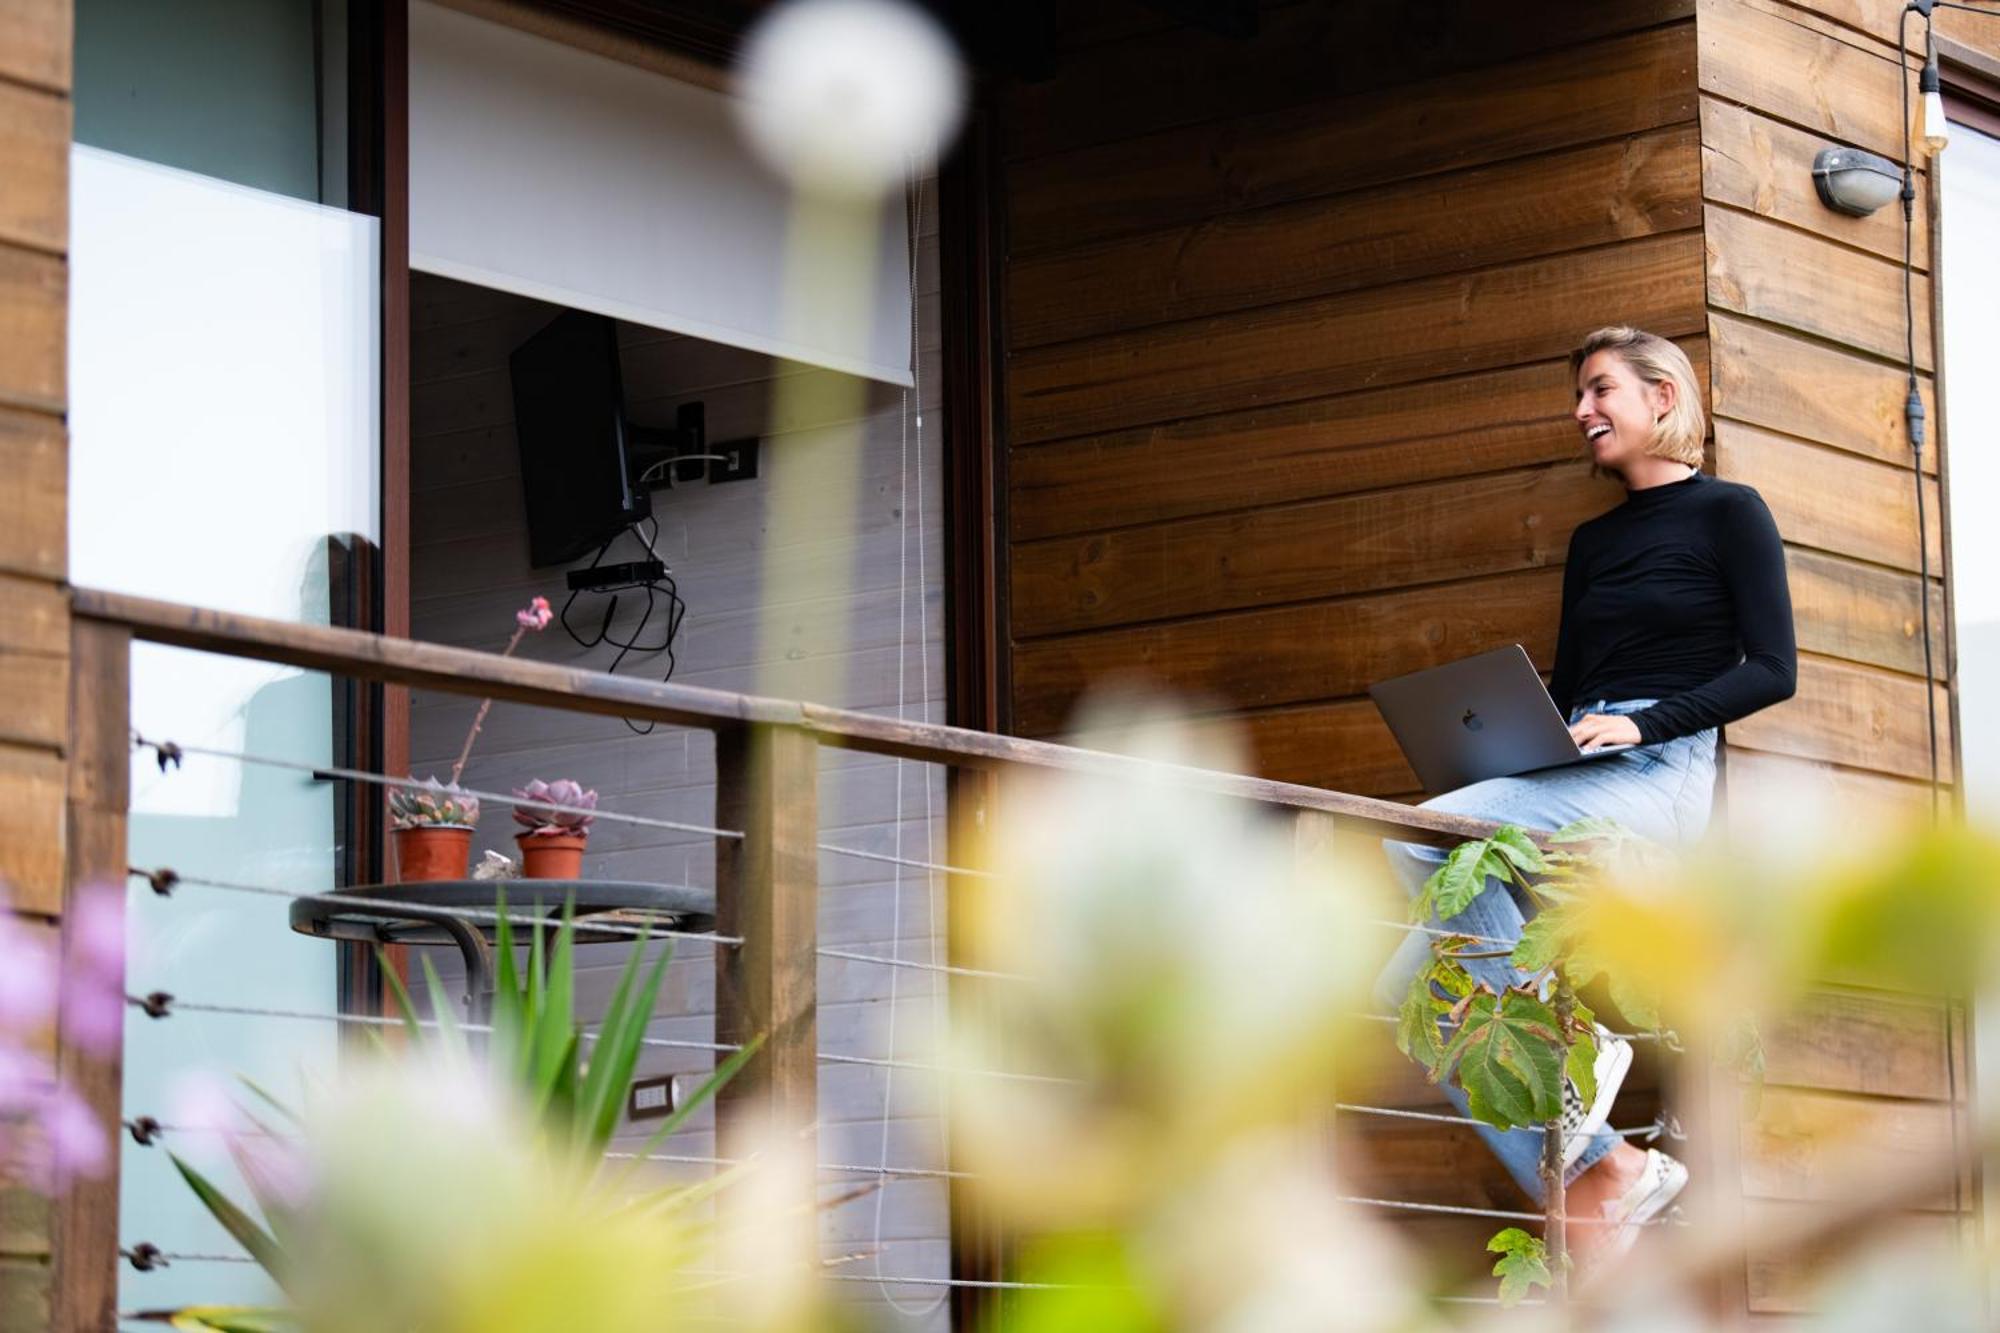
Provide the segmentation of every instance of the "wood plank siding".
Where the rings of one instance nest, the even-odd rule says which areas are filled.
[[[1727,728],[1727,775],[1722,800],[1735,824],[1749,827],[1804,785],[1835,790],[1884,808],[1926,809],[1931,761],[1927,707],[1936,710],[1938,779],[1953,783],[1955,746],[1942,538],[1950,440],[1940,440],[1932,317],[1929,180],[1921,171],[1912,248],[1912,343],[1934,444],[1920,459],[1926,529],[1919,545],[1917,480],[1902,418],[1906,388],[1901,209],[1854,219],[1819,205],[1809,180],[1813,155],[1831,143],[1862,147],[1900,161],[1904,129],[1894,43],[1900,6],[1881,0],[1700,0],[1697,16],[1705,256],[1716,473],[1756,486],[1771,504],[1787,546],[1800,650],[1799,690],[1793,698]],[[1779,1088],[1746,1116],[1725,1088],[1712,1109],[1717,1128],[1738,1121],[1743,1196],[1774,1217],[1827,1197],[1830,1176],[1812,1130],[1829,1116],[1880,1156],[1924,1151],[1952,1143],[1952,1114],[1970,1093],[1963,1012],[1955,1014],[1949,1049],[1937,999],[1829,989],[1815,1011],[1770,1037],[1770,1075]],[[1740,1309],[1775,1317],[1813,1309],[1813,1279],[1828,1271],[1826,1254],[1757,1252],[1735,1280]],[[1939,1238],[1949,1234],[1953,1208],[1978,1209],[1970,1180],[1904,1222]],[[1933,634],[1927,682],[1921,610],[1927,597]]]
[[[20,0],[0,8],[0,211],[0,476],[0,592],[10,611],[0,622],[0,698],[0,878],[15,910],[54,937],[65,899],[70,708],[70,616],[65,592],[67,537],[66,371],[71,37],[71,0]],[[30,1329],[48,1326],[54,1311],[53,1257],[60,1220],[48,1206],[0,1176],[0,1327]]]
[[[1785,538],[1801,660],[1796,697],[1727,728],[1718,820],[1751,823],[1760,798],[1803,778],[1889,807],[1927,804],[1927,702],[1938,710],[1941,780],[1953,781],[1938,449],[1922,459],[1930,580],[1922,583],[1904,403],[1901,213],[1851,219],[1821,206],[1809,178],[1812,154],[1832,142],[1901,154],[1890,0],[1702,0],[1614,5],[1549,3],[1452,4],[1420,26],[1397,5],[1265,3],[1253,37],[1118,24],[1001,99],[1004,628],[1002,695],[1010,731],[1051,737],[1092,683],[1122,676],[1189,693],[1218,726],[1244,727],[1260,775],[1413,801],[1423,794],[1364,691],[1370,682],[1518,640],[1549,671],[1569,532],[1622,498],[1616,479],[1593,476],[1573,426],[1566,352],[1591,326],[1627,321],[1679,340],[1703,377],[1713,423],[1708,469],[1763,493]],[[1820,1163],[1785,1127],[1831,1105],[1879,1126],[1883,1153],[1915,1151],[1949,1130],[1948,1088],[1967,1091],[1962,1014],[1949,1068],[1936,1000],[1830,986],[1807,1022],[1770,1035],[1770,1092],[1757,1119],[1716,1123],[1732,1140],[1723,1192],[1753,1211],[1807,1207],[1829,1187]],[[1526,1202],[1472,1134],[1437,1124],[1342,1115],[1340,1154],[1360,1194],[1515,1209]],[[1749,1313],[1797,1312],[1808,1290],[1798,1256],[1757,1255],[1724,1295]],[[1936,422],[1927,197],[1914,244],[1915,336],[1923,396]],[[1646,1051],[1613,1120],[1627,1126],[1675,1104],[1676,1072]],[[1421,1080],[1393,1067],[1365,1100],[1443,1110]],[[1408,1220],[1412,1236],[1462,1239],[1470,1275],[1488,1220]],[[1927,598],[1933,634],[1930,682],[1918,624]]]

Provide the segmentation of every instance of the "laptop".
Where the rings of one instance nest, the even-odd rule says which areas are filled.
[[[1607,745],[1587,751],[1580,749],[1522,645],[1514,644],[1435,667],[1384,680],[1369,687],[1370,694],[1426,790],[1434,794],[1488,778],[1601,758],[1635,747],[1629,744]]]

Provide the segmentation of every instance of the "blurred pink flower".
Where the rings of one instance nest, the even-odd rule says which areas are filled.
[[[61,1191],[77,1176],[95,1177],[103,1172],[110,1156],[107,1137],[94,1112],[73,1089],[66,1085],[58,1085],[43,1105],[40,1121],[47,1151],[45,1184],[53,1191]]]
[[[0,909],[0,1029],[31,1029],[47,1021],[54,1013],[57,995],[58,963],[52,940]]]
[[[0,1036],[0,1116],[11,1116],[38,1106],[54,1081],[54,1071],[45,1058],[12,1045]]]
[[[309,1159],[303,1145],[299,1140],[280,1137],[260,1129],[254,1129],[231,1139],[229,1146],[244,1179],[267,1212],[274,1207],[297,1211],[310,1202],[314,1182]]]
[[[64,1039],[92,1055],[109,1056],[119,1049],[123,1032],[124,1000],[119,989],[79,969],[74,969],[61,980],[60,1029]]]
[[[545,597],[535,596],[528,607],[516,614],[517,623],[524,629],[539,631],[545,628],[552,618],[552,612],[549,603]]]
[[[118,886],[96,884],[81,888],[68,909],[67,929],[72,959],[86,967],[107,984],[114,987],[122,985],[125,963],[124,891]]]

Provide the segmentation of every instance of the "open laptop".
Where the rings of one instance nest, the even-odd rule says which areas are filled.
[[[1635,747],[1628,744],[1606,745],[1586,752],[1580,749],[1522,645],[1515,644],[1379,682],[1368,690],[1419,778],[1433,794],[1489,778],[1604,757]]]

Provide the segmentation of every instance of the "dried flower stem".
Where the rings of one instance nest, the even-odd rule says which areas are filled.
[[[482,699],[464,744],[451,772],[450,783],[456,785],[469,758],[470,751],[480,731],[491,705],[491,697]],[[527,631],[527,625],[519,625],[500,655],[506,657],[511,655]]]

